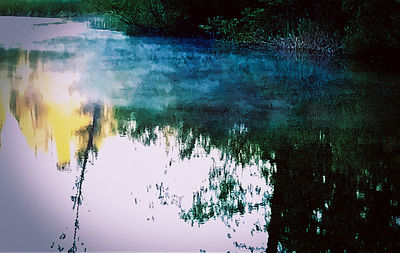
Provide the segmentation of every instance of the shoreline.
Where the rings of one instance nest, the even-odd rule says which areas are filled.
[[[391,54],[383,49],[385,53],[383,57],[370,55],[362,55],[361,57],[347,53],[337,40],[331,48],[329,44],[325,43],[323,48],[316,46],[312,43],[304,43],[304,36],[296,36],[292,35],[285,37],[276,36],[275,38],[266,41],[254,42],[230,41],[223,39],[216,39],[206,35],[207,34],[200,35],[197,33],[176,35],[158,35],[142,33],[133,34],[128,31],[131,28],[119,20],[118,17],[107,14],[100,14],[92,12],[82,14],[74,13],[71,15],[55,15],[51,14],[43,15],[0,15],[4,17],[47,18],[54,18],[70,20],[86,20],[91,22],[91,28],[96,29],[102,29],[121,32],[125,35],[131,37],[149,37],[153,38],[158,37],[162,38],[185,39],[197,39],[206,41],[211,43],[220,50],[224,51],[247,50],[253,50],[273,54],[282,57],[296,60],[305,58],[320,61],[336,61],[340,60],[357,62],[359,64],[383,69],[392,64],[399,52],[395,51]],[[393,73],[395,67],[392,66],[389,70]],[[318,48],[315,50],[311,47]]]

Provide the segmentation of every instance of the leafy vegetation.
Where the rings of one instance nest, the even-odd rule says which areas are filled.
[[[199,1],[191,0],[91,0],[85,1],[79,0],[61,1],[41,0],[37,1],[18,0],[16,1],[0,1],[0,15],[56,16],[74,16],[91,13],[103,14],[118,18],[124,25],[115,26],[131,35],[151,34],[155,35],[192,36],[207,36],[218,40],[237,44],[258,45],[280,50],[309,52],[319,54],[330,55],[342,52],[352,56],[365,57],[398,56],[400,45],[400,2],[396,0],[381,1],[377,0],[364,1],[360,0],[319,0],[315,1],[285,0],[241,0],[233,2],[229,0],[203,0]]]
[[[69,17],[83,15],[88,13],[93,10],[92,6],[86,1],[70,0],[72,1],[48,0],[36,0],[38,1],[20,0],[11,1],[5,0],[0,0],[0,15],[15,16],[28,16],[51,17]]]
[[[374,0],[364,1],[356,0],[348,1],[343,1],[343,9],[350,17],[344,27],[344,44],[345,48],[348,53],[362,57],[365,57],[369,55],[394,56],[399,56],[400,42],[400,1],[392,0],[384,1]]]

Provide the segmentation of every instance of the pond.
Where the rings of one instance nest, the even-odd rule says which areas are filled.
[[[398,251],[400,247],[400,130],[400,103],[399,74],[361,68],[349,62],[287,57],[249,49],[227,49],[207,40],[141,37],[128,37],[119,32],[101,29],[91,19],[71,20],[46,18],[0,17],[0,201],[0,251],[191,251],[306,252]]]

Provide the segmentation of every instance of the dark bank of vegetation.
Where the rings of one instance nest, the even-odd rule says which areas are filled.
[[[83,15],[93,12],[93,6],[87,1],[81,1],[67,0],[69,1],[53,0],[0,0],[0,15],[13,16],[26,16],[49,17],[71,17]]]
[[[222,41],[236,44],[255,45],[268,48],[307,52],[318,54],[330,55],[342,52],[357,58],[370,58],[394,56],[399,56],[400,40],[400,0],[371,0],[367,1],[355,0],[241,0],[234,1],[229,0],[140,0],[136,1],[126,0],[88,0],[54,1],[48,0],[26,1],[0,1],[0,15],[56,16],[73,16],[92,13],[105,14],[118,19],[122,24],[117,26],[130,35],[145,34],[175,36],[208,36]]]

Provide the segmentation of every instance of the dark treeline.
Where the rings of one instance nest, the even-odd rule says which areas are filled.
[[[97,11],[111,13],[118,17],[130,27],[129,34],[143,33],[147,34],[188,35],[206,34],[214,38],[237,43],[264,44],[276,48],[288,50],[310,51],[316,53],[334,53],[343,51],[348,54],[359,57],[392,55],[399,51],[400,19],[400,3],[395,0],[382,1],[378,0],[363,1],[359,0],[265,0],[240,0],[236,1],[220,0],[215,1],[209,0],[141,0],[137,1],[123,0],[91,0]]]
[[[73,16],[91,13],[109,14],[123,23],[125,32],[131,35],[139,35],[196,36],[208,36],[223,41],[251,45],[257,44],[279,49],[294,51],[303,51],[324,54],[334,54],[340,51],[356,57],[365,58],[387,56],[397,56],[399,52],[400,20],[400,2],[396,0],[370,0],[366,1],[356,0],[241,0],[234,1],[228,0],[136,0],[92,0],[52,1],[48,0],[31,2],[21,1],[0,2],[0,15],[57,16]]]
[[[57,0],[11,0],[13,1],[5,0],[0,0],[0,15],[13,16],[27,16],[50,17],[69,17],[83,15],[92,12],[94,9],[91,3],[84,1],[79,1],[69,0],[65,1]]]

